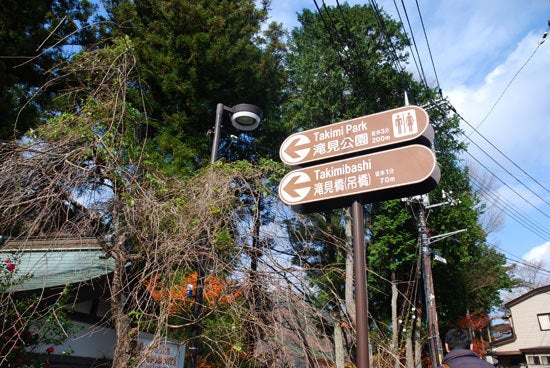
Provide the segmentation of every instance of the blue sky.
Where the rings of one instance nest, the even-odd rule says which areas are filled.
[[[404,0],[409,19],[428,81],[435,84],[435,76],[427,49],[417,4],[422,18],[440,86],[445,96],[468,123],[463,124],[470,145],[469,154],[463,158],[481,176],[493,181],[493,189],[486,197],[492,208],[504,216],[504,223],[501,229],[490,234],[490,241],[511,260],[542,261],[546,270],[550,270],[550,70],[550,36],[543,40],[542,35],[549,30],[550,0],[417,0]],[[311,0],[272,0],[270,13],[272,21],[282,22],[287,30],[298,26],[296,14],[304,8],[316,11],[315,2]],[[394,0],[380,0],[376,3],[393,18],[398,19]],[[336,0],[324,0],[327,6],[336,6]],[[396,1],[402,18],[404,14],[400,1]],[[348,4],[366,4],[370,1],[352,1]],[[410,71],[417,75],[412,62]],[[323,0],[317,0],[317,4],[322,8]]]

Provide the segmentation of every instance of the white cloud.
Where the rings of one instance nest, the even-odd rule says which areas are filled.
[[[532,0],[528,2],[513,0],[425,0],[419,4],[430,47],[441,88],[460,114],[476,128],[495,105],[493,110],[478,128],[484,137],[510,158],[523,170],[536,179],[546,188],[550,188],[550,118],[548,61],[550,57],[550,37],[538,48],[533,57],[529,60],[544,31],[548,30],[548,0]],[[534,183],[520,170],[516,168],[480,137],[474,133],[471,137],[491,157],[495,158],[503,167],[496,164],[472,145],[470,153],[530,201],[540,206],[545,213],[550,213],[550,207],[520,185],[506,171],[510,172],[543,196],[546,202],[550,201],[550,194]],[[514,253],[521,254],[540,242],[539,238],[507,218],[505,229],[500,232],[503,248]],[[314,1],[306,0],[274,0],[272,4],[272,20],[281,22],[289,29],[298,25],[296,16],[304,7],[316,12]],[[424,66],[428,81],[435,81],[418,11],[413,3],[407,3],[407,10]],[[537,215],[537,223],[548,224],[548,217],[543,216],[505,186],[498,190],[512,210],[527,216]],[[378,5],[394,19],[399,20],[393,0],[377,0]],[[348,0],[350,5],[367,3],[359,0]],[[336,0],[325,0],[327,6],[336,6]],[[404,13],[399,9],[405,22]],[[465,126],[465,131],[472,131]]]
[[[527,261],[532,263],[541,262],[544,268],[550,266],[550,241],[539,246],[532,248],[528,253],[523,256],[523,259]]]
[[[469,87],[462,85],[449,91],[449,96],[452,102],[466,119],[484,135],[492,139],[493,143],[509,153],[523,153],[532,158],[533,150],[537,149],[537,159],[546,163],[550,163],[549,151],[540,149],[542,144],[550,141],[550,131],[548,127],[548,117],[550,113],[550,106],[547,93],[550,88],[550,80],[547,76],[547,62],[550,58],[550,43],[541,45],[531,59],[530,58],[541,36],[531,33],[522,40],[514,51],[499,65],[494,68],[485,78],[483,83],[476,87]],[[465,130],[471,132],[466,125]]]
[[[530,33],[519,42],[514,50],[484,78],[483,82],[477,86],[461,85],[449,92],[449,98],[458,111],[470,124],[462,124],[469,138],[469,153],[479,161],[500,179],[496,183],[499,188],[499,197],[504,199],[516,211],[538,215],[549,212],[544,205],[550,201],[550,194],[541,187],[550,187],[550,152],[547,148],[550,141],[550,130],[548,126],[550,111],[547,92],[550,88],[550,78],[546,77],[547,62],[550,58],[550,42],[540,45],[533,56],[533,52],[541,38],[538,34]],[[482,136],[472,131],[471,126],[476,127]],[[534,177],[540,184],[534,183],[528,176]],[[513,163],[499,153],[498,150],[504,153]],[[530,203],[534,204],[540,210],[534,210]],[[506,182],[507,186],[503,185],[500,180]],[[542,223],[547,223],[543,218]]]

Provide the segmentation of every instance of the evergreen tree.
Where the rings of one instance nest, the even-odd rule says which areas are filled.
[[[151,296],[144,298],[141,283],[161,274],[166,285],[181,283],[181,275],[196,270],[199,263],[218,277],[229,277],[237,264],[235,249],[240,239],[236,225],[248,220],[254,223],[252,246],[243,247],[254,263],[266,242],[259,242],[259,228],[267,213],[256,197],[262,195],[262,177],[248,184],[248,174],[259,172],[242,163],[230,168],[219,165],[201,171],[197,169],[209,162],[211,144],[206,133],[213,125],[216,104],[220,102],[230,106],[243,102],[252,103],[263,107],[265,119],[257,132],[277,132],[281,128],[269,122],[270,111],[277,112],[281,86],[281,67],[283,50],[281,26],[274,24],[262,35],[259,27],[266,17],[266,9],[257,9],[252,1],[160,1],[115,1],[104,3],[111,23],[101,30],[103,38],[94,48],[85,49],[76,56],[52,62],[56,73],[45,76],[63,84],[64,92],[48,110],[44,107],[39,111],[54,117],[27,134],[27,146],[2,145],[6,172],[14,173],[1,185],[5,201],[1,206],[10,220],[3,222],[3,234],[26,236],[62,234],[102,237],[110,232],[117,235],[104,248],[116,261],[117,268],[112,281],[112,313],[119,338],[115,351],[115,366],[127,366],[128,361],[135,358],[135,332],[137,328],[165,334],[167,321],[171,317],[161,302],[159,314],[153,307]],[[231,343],[243,338],[230,327],[244,325],[243,316],[255,317],[246,313],[240,300],[230,315],[214,313],[212,321],[192,314],[183,314],[178,321],[190,326],[197,317],[208,327],[204,332],[219,348],[202,347],[203,359],[231,362]],[[277,139],[263,139],[261,152],[255,149],[256,141],[243,133],[238,143],[230,145],[229,134],[223,134],[220,155],[229,159],[247,158],[256,160],[277,154]],[[52,147],[67,160],[57,165],[49,155],[36,155],[35,160],[21,160],[22,167],[15,164],[26,149],[41,151],[41,147]],[[9,203],[19,201],[20,196],[41,198],[23,210]],[[43,175],[30,175],[33,164],[43,166]],[[158,262],[162,245],[172,260]],[[83,204],[74,198],[74,193],[93,196]],[[174,175],[190,177],[188,186],[175,179]],[[239,320],[218,331],[217,322],[223,323]],[[216,199],[201,201],[199,197],[211,195]],[[29,185],[12,185],[16,178]],[[190,335],[178,335],[188,343]],[[226,330],[232,333],[231,338],[221,334]],[[166,179],[159,171],[173,175]],[[193,237],[186,232],[195,228]],[[146,259],[149,250],[154,259]],[[185,209],[187,203],[195,210]]]
[[[281,81],[280,76],[281,65],[275,56],[280,46],[278,26],[272,25],[266,37],[261,37],[261,25],[267,18],[267,10],[255,8],[254,1],[163,0],[159,1],[108,1],[107,9],[113,21],[112,35],[124,33],[133,41],[142,79],[136,87],[145,92],[145,98],[150,125],[147,134],[160,157],[159,162],[165,162],[167,171],[188,173],[208,162],[211,140],[207,133],[214,125],[216,104],[221,103],[230,107],[240,103],[252,103],[262,108],[266,117],[258,130],[249,135],[241,134],[239,142],[231,146],[240,148],[241,153],[234,150],[230,153],[234,158],[255,157],[250,152],[253,141],[250,136],[263,136],[273,107],[277,105]],[[224,147],[230,146],[229,135],[238,133],[228,128],[222,138],[220,154],[225,155]],[[242,152],[243,147],[249,147],[246,154]],[[273,152],[277,152],[273,145],[269,145]]]
[[[377,13],[369,6],[349,6],[345,4],[336,8],[326,7],[319,14],[305,10],[298,16],[302,26],[292,31],[287,62],[289,77],[289,98],[285,105],[286,119],[291,130],[307,129],[397,107],[403,105],[403,90],[420,91],[419,85],[414,83],[410,74],[395,69],[394,65],[405,60],[403,48],[407,43],[406,36],[399,32],[399,25],[382,13],[385,32],[377,19]],[[314,215],[307,227],[324,229],[322,233],[309,229],[310,237],[292,237],[297,255],[296,259],[302,262],[315,262],[308,274],[319,290],[316,294],[322,304],[329,302],[333,310],[339,311],[341,321],[353,321],[356,317],[348,313],[354,308],[344,293],[345,287],[344,269],[348,277],[350,269],[345,267],[351,257],[352,248],[343,228],[350,218],[342,210],[323,214],[321,221]],[[389,244],[380,243],[372,252],[382,255],[382,247],[393,250],[393,245],[406,236],[395,220],[388,217],[387,222],[393,224],[387,231]],[[405,245],[417,243],[414,237],[405,244],[399,244],[404,260],[411,257]],[[387,267],[392,256],[388,254],[383,258],[378,258],[379,263]],[[407,214],[400,214],[401,223],[407,223]],[[353,345],[348,344],[348,356],[353,356]],[[389,286],[384,283],[381,293],[385,293]],[[380,305],[386,306],[385,300],[379,300]],[[334,224],[328,228],[322,224]],[[379,212],[372,209],[371,214]]]
[[[75,0],[62,1],[58,0],[34,1],[5,0],[0,3],[0,96],[0,138],[18,138],[25,134],[28,128],[35,126],[39,123],[41,118],[53,104],[53,96],[63,89],[63,85],[54,83],[45,83],[59,77],[58,67],[73,54],[83,48],[95,44],[99,23],[92,23],[92,17],[96,7],[92,2]],[[101,17],[95,17],[95,21],[100,21]]]
[[[307,129],[397,107],[403,105],[403,91],[408,91],[411,100],[420,105],[436,97],[435,91],[427,90],[400,66],[407,60],[404,48],[408,42],[399,25],[382,12],[367,6],[349,6],[345,4],[334,7],[323,7],[318,14],[305,10],[298,16],[302,26],[292,31],[287,62],[289,77],[288,100],[284,107],[287,121],[291,130]],[[440,190],[452,191],[462,202],[461,206],[441,208],[430,213],[428,224],[433,236],[466,227],[468,232],[434,244],[434,248],[448,258],[448,264],[445,268],[438,266],[434,269],[435,287],[443,325],[451,323],[469,310],[487,309],[499,303],[498,290],[510,285],[502,257],[488,247],[485,236],[478,223],[478,200],[469,185],[468,173],[458,158],[466,147],[459,140],[460,131],[458,123],[449,110],[428,109],[436,136],[434,143],[442,173],[441,183],[432,196],[432,202],[442,201]],[[424,308],[418,297],[422,297],[421,279],[417,278],[417,266],[419,254],[417,222],[402,200],[369,204],[367,208],[368,223],[366,234],[368,242],[369,294],[370,310],[375,328],[373,338],[389,346],[391,332],[398,334],[394,313],[389,307],[395,295],[404,308],[396,313],[404,319],[410,316],[410,306]],[[339,295],[343,289],[342,280],[334,279],[329,283],[324,281],[325,270],[344,265],[331,258],[333,243],[311,231],[312,237],[296,236],[293,246],[301,263],[313,259],[316,267],[308,273],[312,283],[320,289],[313,293],[318,297],[325,295]],[[467,271],[474,261],[488,265],[494,277],[487,283],[474,283]],[[330,214],[324,214],[322,223],[313,215],[308,225],[315,227],[325,223],[339,223],[341,227],[332,229],[331,236],[342,238],[344,233],[339,210]]]

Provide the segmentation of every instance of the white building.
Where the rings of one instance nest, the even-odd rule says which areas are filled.
[[[500,366],[507,368],[525,367],[530,368],[550,368],[550,284],[530,291],[504,305],[509,311],[511,332],[509,336],[497,340],[492,343],[492,355]]]
[[[43,361],[47,358],[51,368],[69,367],[74,368],[83,368],[110,367],[116,342],[116,334],[109,322],[109,296],[108,279],[114,268],[114,260],[106,255],[96,238],[57,238],[49,239],[6,240],[0,243],[0,260],[17,260],[15,272],[21,275],[29,275],[8,290],[22,297],[37,295],[46,300],[48,295],[58,293],[69,284],[71,297],[69,315],[76,328],[63,343],[51,347],[53,352],[46,355],[47,345],[36,345],[32,351],[27,352],[27,358]],[[177,341],[165,338],[155,344],[156,348],[147,350],[147,360],[140,368],[184,368],[185,345]],[[138,342],[139,352],[145,352],[154,339],[151,334],[140,332]]]

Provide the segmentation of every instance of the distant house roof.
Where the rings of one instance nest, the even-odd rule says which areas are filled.
[[[550,285],[546,285],[532,290],[504,304],[510,310],[512,322],[509,326],[511,334],[492,343],[492,352],[494,356],[519,356],[523,354],[541,351],[546,353],[550,351],[550,332],[542,328],[537,315],[548,313],[548,304],[550,293]]]
[[[550,292],[550,284],[537,288],[536,288],[516,298],[505,303],[505,307],[509,308],[522,302],[536,295],[543,293]]]
[[[11,291],[25,291],[48,288],[87,281],[111,273],[114,269],[114,259],[104,257],[105,253],[96,238],[55,238],[51,239],[5,240],[0,247],[0,261],[4,263],[9,259],[16,266],[14,272],[22,280],[11,287]]]

